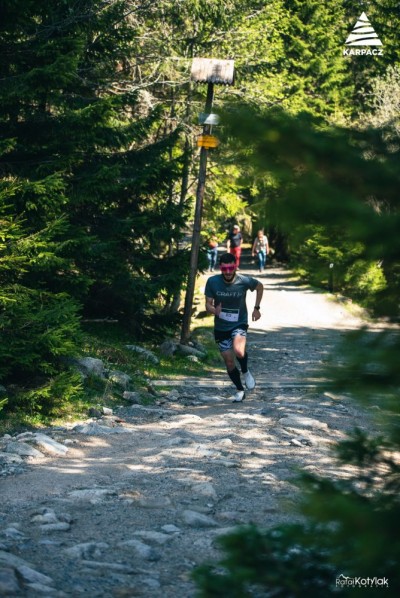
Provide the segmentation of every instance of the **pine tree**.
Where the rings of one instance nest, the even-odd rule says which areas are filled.
[[[6,0],[1,7],[0,32],[0,50],[4,59],[0,66],[0,169],[0,278],[2,285],[0,312],[0,376],[3,383],[42,387],[21,399],[24,408],[41,409],[56,386],[67,396],[76,381],[64,374],[64,357],[80,352],[80,317],[117,316],[128,330],[140,331],[182,283],[185,273],[184,255],[169,256],[167,248],[172,238],[180,239],[185,213],[168,203],[167,194],[170,184],[181,172],[180,158],[170,159],[170,149],[176,142],[178,131],[164,131],[161,127],[163,116],[158,107],[145,106],[139,85],[133,83],[129,60],[135,57],[140,45],[133,15],[141,6],[122,1],[107,3],[85,0],[72,5],[61,0],[39,2]],[[14,395],[9,403],[12,408],[18,400]]]
[[[35,234],[46,228],[56,256],[53,260],[42,249],[24,277],[26,283],[54,292],[65,291],[82,303],[86,314],[118,315],[125,317],[134,328],[138,327],[146,306],[167,286],[179,285],[182,274],[179,264],[174,275],[159,274],[158,280],[153,276],[156,270],[164,272],[168,258],[163,249],[184,219],[183,214],[171,209],[165,198],[171,180],[179,175],[179,160],[168,161],[169,150],[177,134],[159,132],[161,114],[157,109],[143,110],[138,89],[130,80],[129,59],[135,55],[138,45],[135,26],[129,19],[129,12],[139,8],[122,1],[105,6],[100,2],[84,1],[72,6],[57,0],[46,3],[5,2],[3,8],[1,50],[10,59],[3,63],[1,92],[3,145],[2,166],[4,185],[13,180],[15,216],[23,218],[25,234]]]

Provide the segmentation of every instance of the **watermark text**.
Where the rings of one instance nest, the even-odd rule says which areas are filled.
[[[341,574],[336,580],[336,587],[345,587],[364,588],[368,587],[375,588],[379,587],[384,588],[389,588],[389,582],[388,578],[384,577],[380,578],[375,576],[376,577],[348,577]]]

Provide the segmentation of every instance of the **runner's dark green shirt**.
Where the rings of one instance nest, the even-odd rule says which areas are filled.
[[[205,291],[205,296],[214,299],[214,306],[222,305],[222,310],[219,317],[215,316],[214,320],[215,330],[228,331],[240,326],[248,324],[248,316],[246,304],[246,294],[248,290],[255,291],[259,281],[253,277],[236,274],[234,281],[228,285],[220,274],[209,278],[206,284]]]

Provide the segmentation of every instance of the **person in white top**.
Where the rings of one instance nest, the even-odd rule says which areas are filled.
[[[269,253],[269,246],[268,239],[263,230],[261,229],[257,232],[257,236],[254,241],[252,248],[252,256],[257,255],[258,261],[259,272],[261,272],[265,269],[267,257]]]

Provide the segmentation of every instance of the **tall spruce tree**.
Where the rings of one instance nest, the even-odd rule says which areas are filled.
[[[151,314],[161,309],[167,296],[179,288],[185,273],[185,264],[179,255],[170,257],[166,249],[172,237],[179,237],[185,214],[167,201],[168,188],[181,169],[179,158],[170,159],[170,148],[176,141],[177,131],[163,131],[161,110],[145,104],[139,85],[133,82],[129,59],[135,57],[140,45],[134,15],[144,4],[119,1],[108,3],[85,0],[72,4],[58,0],[39,2],[6,0],[1,6],[0,49],[3,59],[0,66],[0,158],[1,170],[0,193],[0,279],[3,284],[0,316],[1,376],[3,382],[27,383],[37,376],[53,375],[61,368],[59,357],[79,351],[79,316],[118,316],[127,329],[139,331]]]

